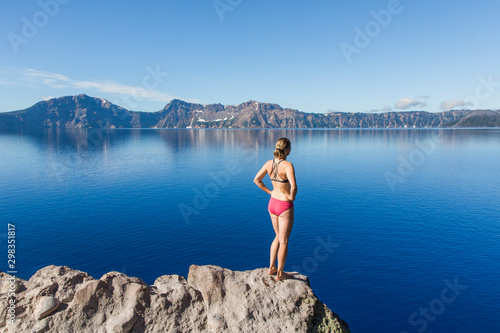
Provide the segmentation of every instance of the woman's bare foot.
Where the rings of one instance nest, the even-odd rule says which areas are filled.
[[[282,274],[278,276],[277,274],[276,279],[278,281],[279,281],[287,279],[293,278],[293,275],[283,272],[282,273]]]
[[[275,267],[271,267],[269,270],[268,274],[271,275],[276,274],[277,272],[277,268]]]

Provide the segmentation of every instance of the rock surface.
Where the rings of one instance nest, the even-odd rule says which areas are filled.
[[[0,272],[1,310],[0,332],[173,332],[349,332],[348,325],[334,313],[314,295],[306,276],[294,273],[292,279],[277,282],[264,268],[245,271],[235,271],[211,265],[201,266],[191,265],[187,279],[177,275],[165,275],[158,278],[152,286],[139,279],[117,272],[109,272],[97,280],[85,273],[68,267],[51,265],[41,269],[27,281],[16,278],[15,286],[17,299],[14,325],[5,320],[10,275]]]
[[[209,104],[205,105],[187,102],[175,99],[168,103],[162,110],[154,112],[131,111],[100,98],[83,95],[67,96],[43,101],[23,110],[0,113],[0,129],[81,128],[105,129],[110,128],[411,128],[461,126],[460,120],[477,111],[469,110],[453,110],[441,112],[409,111],[374,113],[376,112],[358,113],[334,111],[326,113],[310,113],[282,107],[276,104],[258,102],[253,100],[236,105]],[[475,122],[473,117],[467,121],[467,126],[500,126],[500,110],[489,110],[482,112],[487,121]]]

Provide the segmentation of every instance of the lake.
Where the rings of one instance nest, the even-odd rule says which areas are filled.
[[[114,270],[140,278],[151,285],[160,275],[179,274],[186,277],[190,265],[214,264],[233,270],[247,270],[268,266],[270,245],[274,236],[267,208],[269,197],[253,183],[253,178],[265,161],[271,159],[275,141],[284,135],[292,141],[292,150],[288,160],[295,165],[298,189],[295,205],[295,221],[291,235],[285,271],[297,271],[308,276],[315,295],[349,324],[352,332],[499,332],[500,325],[500,129],[175,129],[47,129],[40,131],[0,132],[0,216],[5,225],[0,237],[5,244],[8,222],[16,226],[16,261],[19,278],[29,279],[38,269],[50,264],[67,266],[87,272],[95,278]],[[8,271],[6,259],[2,270]],[[271,186],[267,176],[264,183]]]

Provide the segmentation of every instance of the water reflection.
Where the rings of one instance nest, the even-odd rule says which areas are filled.
[[[41,129],[35,130],[4,131],[0,132],[0,138],[13,137],[28,138],[30,142],[45,150],[56,147],[58,151],[72,151],[85,156],[89,151],[105,153],[111,146],[115,147],[140,138],[155,141],[159,139],[173,151],[179,151],[186,147],[195,148],[208,145],[213,146],[236,146],[249,149],[257,149],[271,145],[281,137],[289,137],[294,143],[294,139],[299,138],[301,142],[308,143],[315,141],[325,144],[332,144],[372,142],[392,144],[397,143],[413,143],[431,138],[438,141],[444,145],[451,146],[469,141],[476,142],[498,141],[500,137],[500,129]]]
[[[266,209],[267,199],[252,181],[256,171],[272,154],[274,142],[284,135],[292,140],[292,157],[300,185],[294,229],[294,254],[290,256],[290,268],[313,256],[317,235],[330,236],[343,246],[314,272],[308,272],[315,290],[328,302],[352,308],[352,317],[359,314],[359,303],[366,309],[393,309],[395,295],[402,295],[398,301],[403,310],[400,316],[389,310],[384,322],[394,323],[434,297],[443,279],[459,275],[480,291],[484,308],[479,315],[494,317],[493,310],[498,302],[491,296],[499,261],[492,260],[498,252],[498,149],[500,145],[500,129],[116,129],[48,129],[38,131],[0,132],[0,216],[5,220],[15,221],[23,232],[23,275],[28,279],[37,269],[49,264],[66,265],[99,276],[111,270],[119,269],[150,282],[162,274],[187,274],[187,265],[193,263],[213,263],[235,269],[246,269],[267,264],[268,246],[264,239],[272,234]],[[239,171],[230,178],[231,185],[221,186],[190,224],[185,223],[178,205],[193,205],[195,193],[214,181],[212,177],[228,166],[234,158]],[[472,314],[473,319],[479,316],[466,305],[464,311],[449,315],[458,318]],[[465,295],[464,304],[477,304],[474,293]],[[397,288],[388,294],[386,281],[391,281]],[[354,293],[350,281],[362,281]],[[377,318],[378,313],[361,313],[371,318]],[[436,145],[418,146],[430,140]],[[381,292],[366,298],[373,290]]]

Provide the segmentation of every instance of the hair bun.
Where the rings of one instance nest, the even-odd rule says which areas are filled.
[[[289,139],[283,137],[278,140],[275,145],[275,149],[274,153],[273,153],[276,158],[282,159],[286,158],[287,154],[286,155],[287,150],[289,154],[290,148],[290,143]]]

